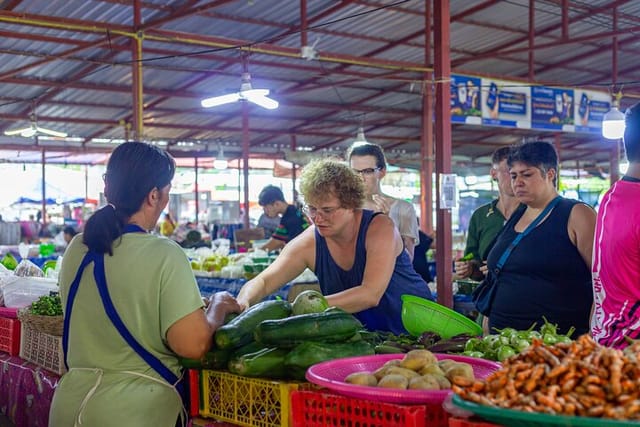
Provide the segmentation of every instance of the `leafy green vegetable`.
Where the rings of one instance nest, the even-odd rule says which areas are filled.
[[[42,296],[37,300],[31,304],[30,312],[35,315],[58,316],[63,314],[61,301],[59,294],[49,295]]]

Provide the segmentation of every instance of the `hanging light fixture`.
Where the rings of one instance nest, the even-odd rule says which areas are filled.
[[[213,107],[242,100],[248,101],[267,109],[276,109],[279,105],[278,101],[268,97],[270,90],[268,89],[255,89],[252,87],[250,74],[245,71],[242,75],[240,90],[239,92],[207,98],[201,101],[202,107],[206,108]]]
[[[221,146],[220,144],[218,153],[213,163],[213,165],[214,169],[219,170],[224,170],[228,168],[228,162],[224,157],[224,155],[222,145]]]
[[[364,130],[362,126],[358,128],[358,129],[355,140],[354,139],[353,144],[367,144],[368,142],[365,137]]]
[[[608,139],[618,139],[623,137],[625,128],[625,116],[619,109],[622,93],[618,92],[614,96],[611,109],[603,116],[602,127],[602,136]]]
[[[27,126],[22,128],[4,131],[4,135],[11,136],[19,135],[23,137],[29,138],[34,136],[39,133],[55,137],[63,138],[67,136],[67,133],[54,130],[42,127],[38,125],[35,113],[30,114],[30,124]]]

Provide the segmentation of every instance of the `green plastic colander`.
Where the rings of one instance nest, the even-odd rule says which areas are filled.
[[[481,326],[465,316],[437,303],[412,295],[402,295],[403,302],[401,316],[404,327],[412,336],[419,336],[424,332],[428,331],[438,333],[443,339],[447,339],[459,334],[467,333],[473,335],[481,335],[483,331]]]

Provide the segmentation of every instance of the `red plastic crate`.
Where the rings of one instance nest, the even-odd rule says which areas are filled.
[[[323,392],[309,391],[294,391],[291,396],[291,404],[293,427],[326,427],[330,426],[387,427],[449,427],[448,420],[449,416],[440,405],[404,405],[376,402]]]
[[[187,375],[189,403],[189,408],[186,408],[188,411],[190,417],[196,417],[199,415],[200,405],[200,378],[199,371],[194,369],[188,369],[185,375]]]
[[[20,335],[21,327],[19,319],[12,318],[0,317],[0,352],[4,352],[14,356],[18,355],[20,350]]]
[[[453,417],[449,419],[449,427],[499,427],[502,425],[490,423],[485,421],[472,418],[466,419]]]

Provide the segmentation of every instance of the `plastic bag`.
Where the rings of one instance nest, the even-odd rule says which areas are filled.
[[[27,259],[23,259],[14,270],[14,275],[21,277],[44,277],[44,272],[36,265],[32,262]]]
[[[59,291],[56,280],[34,277],[3,276],[0,285],[4,299],[5,307],[22,308],[28,306],[42,296],[47,295],[52,291]]]

